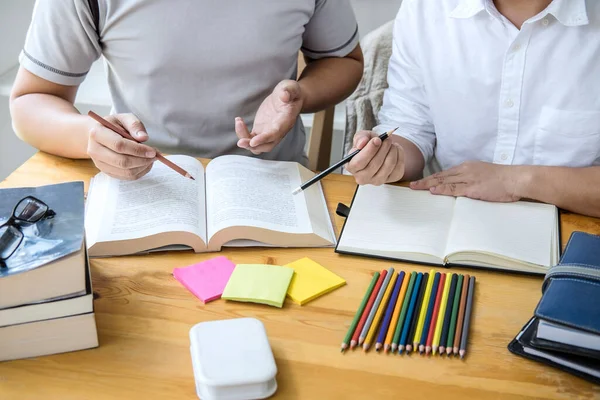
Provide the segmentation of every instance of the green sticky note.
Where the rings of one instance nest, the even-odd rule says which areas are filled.
[[[221,297],[225,299],[244,302],[254,302],[278,307],[282,307],[289,286],[294,272],[293,268],[272,265],[254,264],[238,264],[234,270],[225,288]]]

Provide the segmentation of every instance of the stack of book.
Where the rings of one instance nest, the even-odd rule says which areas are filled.
[[[32,357],[85,349],[98,346],[90,271],[84,239],[84,202],[83,185],[80,181],[34,188],[0,189],[0,361]]]
[[[547,273],[543,287],[543,295],[535,311],[534,316],[508,346],[510,351],[521,356],[547,364],[596,383],[600,383],[600,297],[600,236],[575,231],[571,236],[560,262]]]

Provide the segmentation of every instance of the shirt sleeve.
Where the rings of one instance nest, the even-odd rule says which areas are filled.
[[[317,59],[328,57],[343,57],[349,54],[357,45],[359,40],[358,25],[352,8],[348,0],[316,0],[315,9],[312,17],[305,27],[305,31],[303,37],[303,44],[301,50],[308,58]]]
[[[83,81],[93,62],[100,57],[101,51],[99,39],[87,1],[83,0],[37,0],[34,7],[32,19],[26,38],[24,47],[19,57],[21,66],[39,77],[58,84],[74,86],[79,84]]]
[[[392,55],[389,64],[387,76],[389,86],[384,93],[383,104],[378,115],[379,123],[373,130],[378,133],[383,133],[398,127],[395,134],[403,137],[415,144],[422,153],[426,163],[432,158],[436,141],[435,134],[429,107],[427,102],[422,73],[419,63],[417,39],[418,35],[417,26],[420,18],[414,10],[415,1],[408,0],[403,2],[394,24]]]

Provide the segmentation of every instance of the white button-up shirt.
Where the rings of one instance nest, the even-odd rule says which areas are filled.
[[[399,126],[397,133],[414,143],[422,151],[427,163],[434,154],[443,170],[471,159],[504,164],[550,165],[580,167],[600,164],[600,0],[554,0],[544,11],[525,22],[519,30],[496,10],[492,0],[405,0],[395,21],[393,52],[389,65],[387,89],[379,116],[380,124],[373,130],[383,132]]]

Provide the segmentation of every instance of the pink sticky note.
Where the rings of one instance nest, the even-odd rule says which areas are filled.
[[[186,267],[180,268],[175,268],[173,272],[174,277],[184,286],[197,297],[205,303],[220,298],[227,283],[235,267],[233,263],[224,256],[220,256],[203,262]]]

